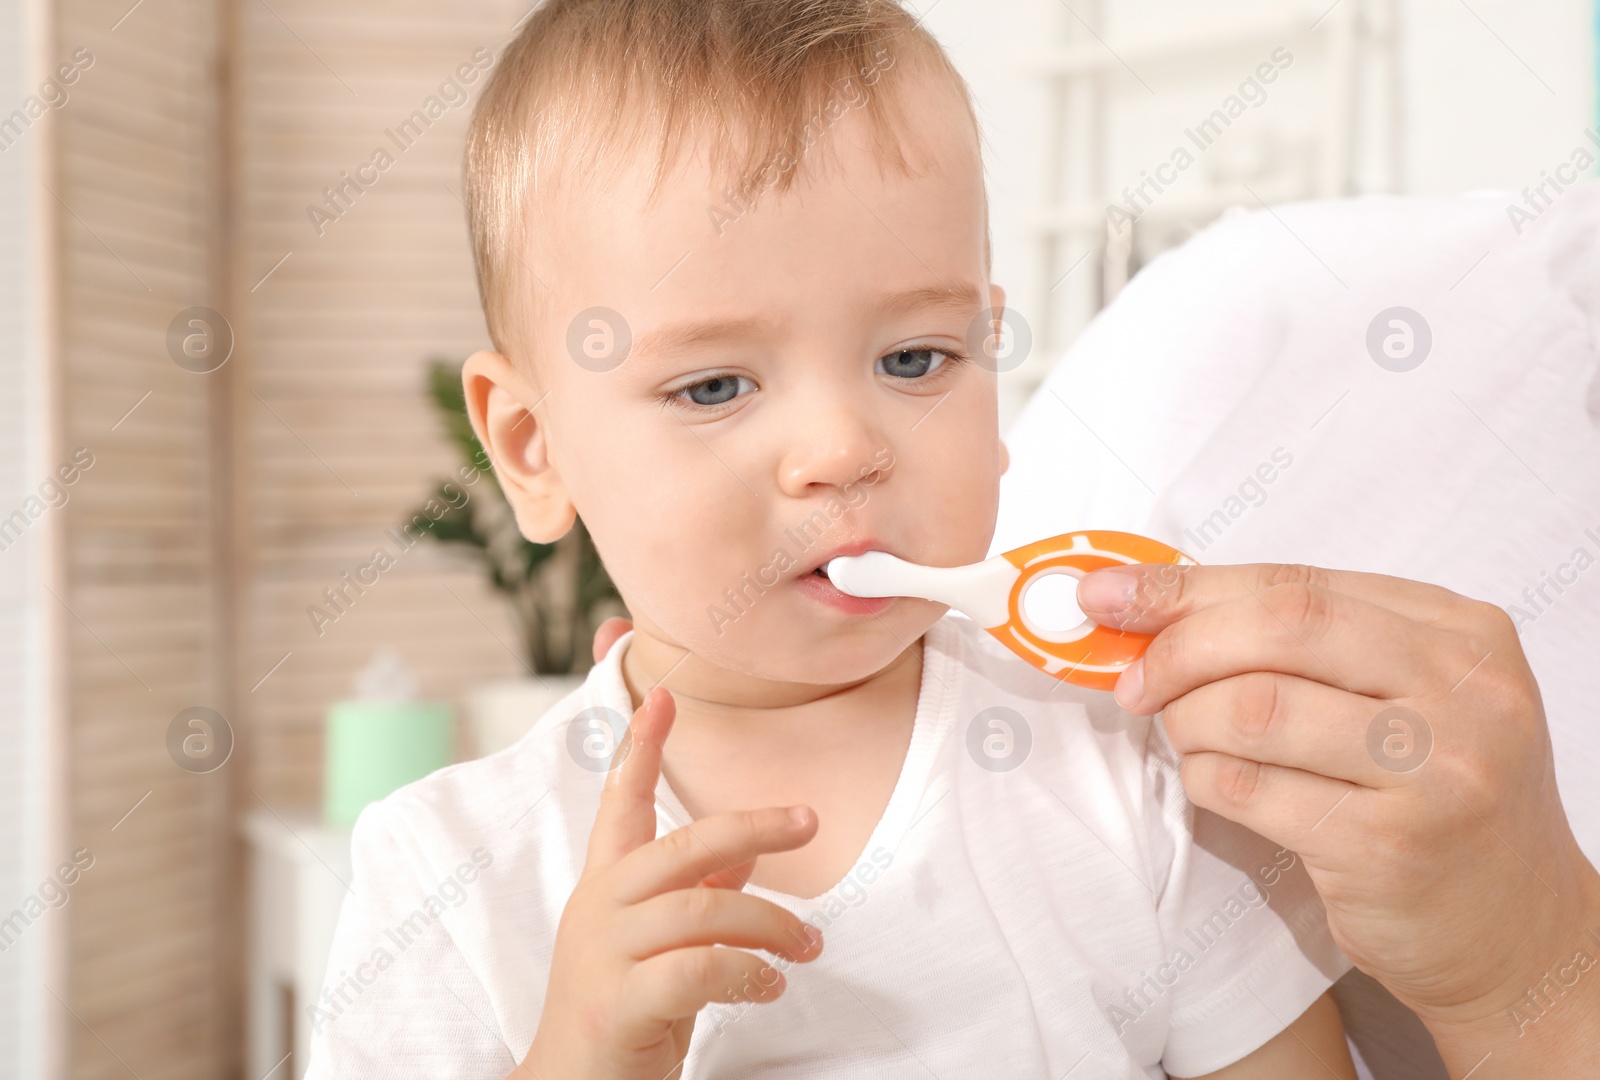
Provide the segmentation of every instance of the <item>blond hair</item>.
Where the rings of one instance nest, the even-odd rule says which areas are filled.
[[[515,358],[529,328],[536,276],[523,260],[531,207],[606,165],[619,166],[646,134],[659,136],[659,149],[650,196],[653,200],[689,134],[710,135],[711,170],[720,178],[737,177],[725,192],[736,217],[768,189],[788,190],[824,128],[847,107],[863,107],[872,123],[880,160],[907,172],[897,133],[902,116],[895,93],[880,92],[913,70],[929,71],[956,87],[976,134],[980,131],[967,86],[935,39],[895,0],[548,0],[534,11],[498,61],[471,118],[465,158],[465,199],[479,289],[492,342],[499,351]],[[722,230],[728,219],[709,206],[710,224]]]

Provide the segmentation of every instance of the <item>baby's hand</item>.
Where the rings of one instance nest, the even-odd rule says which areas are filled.
[[[560,919],[542,1016],[529,1053],[513,1077],[570,1080],[663,1080],[685,1059],[696,1013],[710,1002],[774,1001],[786,985],[782,974],[744,948],[760,948],[791,961],[808,962],[821,953],[821,935],[787,910],[741,891],[760,854],[798,848],[814,837],[818,819],[808,806],[713,814],[656,840],[654,797],[664,743],[676,711],[670,692],[658,687],[649,692],[633,718],[624,761],[608,775],[587,851],[585,867]]]

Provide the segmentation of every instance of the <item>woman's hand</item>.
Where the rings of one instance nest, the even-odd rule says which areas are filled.
[[[1096,571],[1080,583],[1079,607],[1102,624],[1157,635],[1143,658],[1120,677],[1115,696],[1125,709],[1146,716],[1165,709],[1164,726],[1183,761],[1182,780],[1192,801],[1300,853],[1326,905],[1334,936],[1347,955],[1423,1018],[1455,1076],[1590,1076],[1600,1049],[1600,969],[1600,909],[1600,876],[1578,848],[1559,800],[1542,700],[1510,619],[1501,609],[1425,584],[1384,576],[1287,565],[1149,566]]]

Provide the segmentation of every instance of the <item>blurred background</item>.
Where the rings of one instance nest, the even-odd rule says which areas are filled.
[[[247,1078],[300,1075],[331,923],[348,883],[348,824],[366,801],[438,766],[507,744],[587,669],[591,627],[621,608],[581,531],[548,548],[517,538],[451,395],[455,366],[485,343],[459,199],[462,133],[478,88],[529,8],[513,0],[372,4],[344,0],[0,0],[0,822],[0,1077]],[[985,128],[996,272],[1033,344],[1005,378],[1002,421],[1010,419],[1062,351],[1141,266],[1231,210],[1330,196],[1505,189],[1508,206],[1534,207],[1593,168],[1599,149],[1593,0],[1207,0],[939,0],[913,5],[971,81]]]

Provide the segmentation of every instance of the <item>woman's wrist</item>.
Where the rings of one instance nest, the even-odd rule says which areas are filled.
[[[1557,906],[1545,932],[1529,938],[1525,964],[1517,971],[1508,971],[1492,992],[1447,1010],[1419,1011],[1453,1077],[1492,1080],[1537,1076],[1544,1080],[1591,1080],[1600,1057],[1600,873],[1579,853],[1562,891],[1571,899]],[[1525,932],[1531,927],[1505,926],[1506,934]]]

